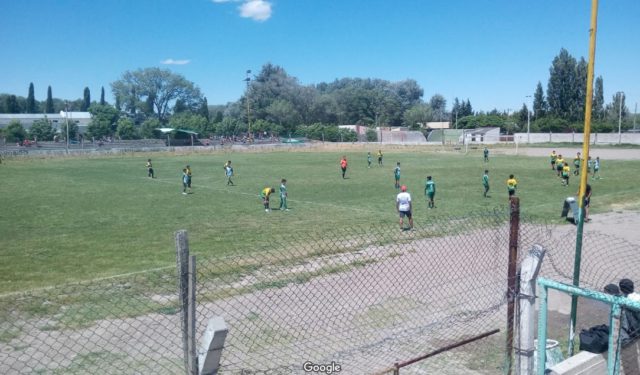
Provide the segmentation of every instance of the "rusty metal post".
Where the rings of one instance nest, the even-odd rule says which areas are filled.
[[[509,246],[508,277],[507,275],[507,327],[506,338],[505,361],[505,374],[511,375],[512,371],[512,361],[514,330],[515,293],[517,284],[517,278],[516,274],[517,270],[518,250],[519,224],[520,219],[519,214],[519,197],[512,196],[510,199],[510,223]]]

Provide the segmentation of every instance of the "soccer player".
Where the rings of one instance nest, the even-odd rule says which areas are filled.
[[[289,211],[288,207],[287,206],[287,199],[288,195],[286,186],[287,180],[282,178],[281,183],[279,190],[280,198],[280,203],[279,207],[280,211]]]
[[[400,229],[405,231],[404,222],[405,215],[409,221],[409,229],[413,229],[413,223],[412,214],[411,207],[412,209],[411,196],[407,191],[407,187],[403,184],[400,188],[401,192],[397,194],[396,201],[396,208],[400,218]]]
[[[394,170],[395,188],[398,189],[400,188],[400,177],[401,175],[400,162],[397,162],[397,164]]]
[[[190,165],[187,165],[185,169],[186,169],[187,179],[187,186],[189,193],[192,193],[192,171]]]
[[[231,161],[229,160],[223,165],[223,169],[225,173],[225,177],[226,176],[227,166],[230,166],[231,165]]]
[[[485,170],[482,179],[482,181],[484,189],[484,194],[483,194],[485,198],[488,197],[489,187],[489,177],[488,175],[489,171],[487,170]]]
[[[564,186],[568,186],[569,184],[570,168],[567,162],[565,162],[563,166],[562,173],[562,183]]]
[[[484,158],[484,162],[487,163],[489,162],[489,150],[485,145],[483,152]]]
[[[593,166],[593,174],[592,178],[595,179],[600,179],[599,171],[600,167],[600,160],[598,155],[595,160]]]
[[[342,178],[345,179],[345,176],[348,164],[346,157],[346,156],[343,155],[341,161],[340,160],[340,165],[342,173]]]
[[[579,152],[577,152],[577,154],[573,161],[574,166],[574,170],[573,173],[575,176],[579,176],[580,171],[581,157],[581,153]]]
[[[377,153],[378,164],[379,166],[383,166],[383,154],[380,148]]]
[[[181,178],[183,185],[183,190],[182,194],[187,196],[187,192],[186,192],[188,185],[188,181],[189,181],[186,168],[184,168],[183,171],[182,178]]]
[[[372,157],[370,152],[367,153],[367,158],[368,168],[371,168],[372,161]]]
[[[555,150],[553,150],[550,156],[551,169],[554,170],[556,169],[555,165],[557,160],[557,156]]]
[[[592,162],[591,156],[589,156],[587,162],[587,174],[591,174],[592,169],[593,165],[593,160]]]
[[[154,178],[154,171],[152,166],[151,159],[148,159],[146,165],[146,166],[148,170],[148,177],[153,178]]]
[[[435,208],[434,200],[434,198],[436,191],[436,187],[435,183],[432,179],[432,176],[427,176],[427,178],[425,184],[425,196],[427,196],[428,200],[428,209]]]
[[[262,200],[265,210],[265,212],[270,212],[269,202],[270,196],[274,191],[275,193],[275,189],[271,187],[265,187],[261,192],[260,196]]]
[[[557,176],[560,177],[561,177],[562,170],[564,166],[564,160],[561,154],[559,154],[556,160],[556,166]]]
[[[225,175],[227,179],[227,185],[231,185],[234,186],[232,179],[234,173],[233,168],[230,161],[228,161],[226,165],[225,163]]]
[[[512,173],[509,177],[509,178],[507,181],[507,186],[509,197],[514,196],[517,188],[517,181]]]

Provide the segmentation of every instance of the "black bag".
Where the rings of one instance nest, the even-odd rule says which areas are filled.
[[[579,335],[580,343],[580,350],[582,350],[594,353],[602,353],[608,351],[608,339],[609,329],[607,325],[599,325],[591,327],[587,330],[583,329]]]

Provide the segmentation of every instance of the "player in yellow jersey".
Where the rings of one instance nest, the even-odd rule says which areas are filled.
[[[570,168],[567,162],[565,162],[563,166],[562,173],[562,183],[564,186],[568,186],[569,184]]]
[[[512,173],[509,177],[509,178],[507,181],[507,186],[509,197],[514,196],[517,188],[517,181]]]
[[[269,201],[270,195],[275,192],[275,189],[271,187],[265,187],[261,192],[260,196],[263,202],[264,208],[265,208],[265,212],[270,212]]]

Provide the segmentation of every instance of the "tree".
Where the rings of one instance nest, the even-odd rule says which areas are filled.
[[[584,58],[581,58],[579,62],[577,63],[576,68],[574,92],[574,100],[572,104],[570,119],[575,121],[576,120],[583,121],[586,102],[587,65],[587,63]]]
[[[603,80],[599,75],[595,80],[593,99],[592,106],[592,118],[599,120],[603,120],[605,115],[604,106]]]
[[[168,70],[164,70],[157,68],[146,68],[132,72],[128,71],[124,73],[121,79],[112,83],[111,85],[114,96],[118,97],[126,103],[129,110],[137,110],[137,103],[144,102],[148,100],[150,105],[160,121],[165,123],[176,100],[181,100],[188,108],[201,103],[202,95],[199,90],[194,84],[183,77]]]
[[[446,100],[443,96],[439,94],[434,94],[431,98],[429,102],[430,107],[433,113],[434,119],[438,121],[442,121],[445,117],[446,107]]]
[[[518,123],[522,125],[526,125],[528,118],[529,109],[525,103],[524,102],[522,107],[520,111],[517,112],[517,119]]]
[[[32,139],[40,141],[52,141],[55,134],[55,131],[52,126],[50,121],[46,118],[34,121],[29,131],[29,134]]]
[[[21,113],[17,98],[15,95],[11,95],[7,98],[6,105],[6,113],[13,114]]]
[[[34,91],[34,87],[33,83],[30,83],[28,91],[28,95],[26,103],[26,108],[25,112],[30,114],[32,113],[36,113],[37,111],[36,103],[35,98]]]
[[[45,108],[45,113],[55,113],[54,110],[54,109],[51,86],[48,86],[47,93],[46,103]]]
[[[101,88],[100,105],[104,105],[103,106],[107,104],[105,100],[105,93],[103,85]]]
[[[86,112],[90,106],[91,104],[90,91],[88,87],[85,87],[84,89],[83,96],[83,100],[82,104],[81,109],[82,112]]]
[[[21,142],[27,138],[27,134],[25,130],[20,121],[16,120],[12,120],[9,124],[5,130],[6,141],[11,143],[16,142]]]
[[[136,139],[136,134],[133,123],[130,119],[126,118],[120,118],[117,122],[116,136],[121,139],[126,139],[124,140],[132,139]]]
[[[142,138],[149,139],[157,138],[159,132],[155,129],[163,127],[158,119],[154,118],[151,118],[146,120],[141,124],[140,129],[140,135]]]
[[[469,99],[468,98],[462,107],[462,114],[465,116],[471,116],[474,114],[472,106]]]
[[[113,135],[116,131],[117,127],[117,123],[119,116],[119,112],[114,107],[107,105],[101,105],[92,105],[89,109],[90,114],[91,112],[92,117],[91,121],[87,128],[89,135],[96,138],[100,138]]]
[[[173,128],[177,128],[190,130],[194,131],[198,133],[200,137],[207,137],[214,132],[214,128],[210,124],[204,117],[200,115],[187,112],[182,113],[173,115],[169,121],[168,125]]]
[[[620,116],[623,122],[625,121],[628,115],[629,111],[625,104],[626,96],[620,92],[619,92],[612,96],[612,101],[606,108],[606,117],[608,122],[617,124]]]
[[[409,127],[413,129],[418,129],[421,125],[424,126],[431,119],[433,115],[430,106],[424,103],[422,103],[413,106],[404,112],[403,117],[403,125]]]
[[[208,98],[204,97],[200,106],[198,113],[199,114],[207,119],[208,122],[210,119],[208,104],[207,99]]]
[[[289,134],[289,132],[293,132],[300,121],[300,116],[298,112],[294,107],[292,103],[282,99],[278,99],[273,102],[266,108],[267,120],[271,122],[276,123],[283,127],[285,134]]]
[[[547,104],[545,99],[543,89],[541,83],[542,82],[538,82],[534,95],[533,108],[533,114],[534,118],[542,117],[546,115],[547,109]]]

